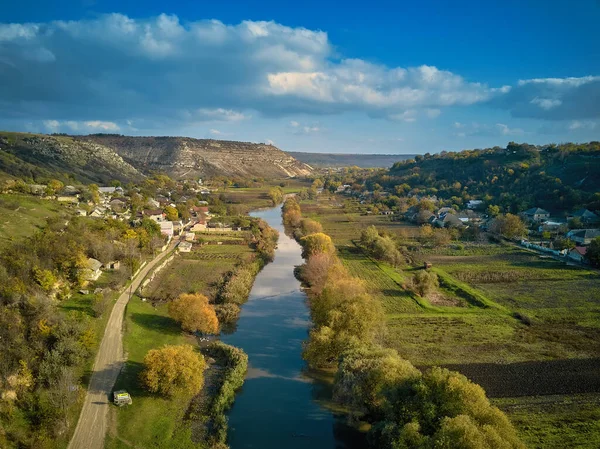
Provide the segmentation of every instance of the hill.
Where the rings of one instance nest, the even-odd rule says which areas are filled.
[[[326,167],[335,168],[355,166],[363,168],[386,168],[391,167],[396,162],[408,159],[412,159],[416,155],[400,154],[347,154],[325,153],[291,152],[286,153],[300,161],[313,167]]]
[[[443,199],[450,199],[459,206],[470,199],[483,199],[487,203],[499,205],[506,212],[519,212],[532,207],[541,207],[552,212],[571,211],[579,207],[586,207],[592,210],[600,210],[600,142],[537,146],[525,144],[509,143],[506,148],[497,147],[480,150],[467,150],[459,152],[443,152],[438,154],[418,156],[411,160],[396,163],[390,170],[376,176],[369,181],[392,189],[396,187],[403,191],[436,196]]]
[[[112,180],[128,181],[142,179],[142,173],[125,161],[111,149],[92,141],[83,141],[67,136],[62,136],[7,132],[0,132],[0,176],[5,177],[18,177],[36,182],[40,182],[53,178],[69,181],[75,180],[84,183],[96,183],[105,184]]]
[[[197,139],[182,137],[136,137],[102,134],[75,137],[78,141],[101,145],[112,149],[132,165],[145,172],[152,171],[161,171],[172,177],[181,178],[224,176],[230,178],[246,178],[253,177],[276,178],[302,176],[311,174],[311,168],[272,145],[207,139]]]

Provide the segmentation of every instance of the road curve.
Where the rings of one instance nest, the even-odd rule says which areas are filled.
[[[122,327],[124,312],[129,299],[130,291],[135,292],[146,275],[177,245],[178,241],[174,240],[167,249],[147,264],[133,280],[131,284],[119,297],[114,306],[106,326],[105,331],[95,361],[92,375],[84,403],[75,431],[67,449],[103,449],[107,429],[108,413],[108,408],[111,401],[111,393],[124,361],[122,338]]]

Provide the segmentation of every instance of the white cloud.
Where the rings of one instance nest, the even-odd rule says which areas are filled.
[[[502,135],[519,135],[524,134],[524,130],[523,130],[519,128],[511,128],[505,124],[499,123],[495,125],[496,127]]]
[[[61,125],[59,121],[55,120],[45,120],[44,119],[43,124],[46,128],[52,132],[57,132]]]
[[[292,126],[292,127],[296,128],[300,126],[300,123],[296,121],[292,120],[291,122],[290,120],[290,126]]]
[[[577,121],[573,121],[568,125],[568,129],[572,131],[577,130],[588,130],[597,129],[595,128],[599,126],[599,123],[595,121],[587,120],[582,121],[576,120]]]
[[[458,129],[463,128],[466,126],[466,125],[460,122],[454,122],[453,126]]]
[[[538,105],[541,109],[548,110],[561,105],[562,101],[558,99],[552,99],[535,97],[535,98],[529,103]]]
[[[217,135],[222,135],[223,133],[219,130],[215,129],[211,129],[209,130],[210,134]]]
[[[439,109],[428,109],[427,108],[426,113],[429,118],[436,118],[441,114],[441,110]]]
[[[240,112],[229,109],[218,108],[214,109],[201,108],[196,111],[194,117],[200,120],[215,121],[236,121],[245,120],[250,118],[250,116]]]
[[[118,131],[120,128],[116,123],[107,121],[100,121],[96,120],[94,121],[88,121],[84,123],[88,128],[100,130],[105,131]]]

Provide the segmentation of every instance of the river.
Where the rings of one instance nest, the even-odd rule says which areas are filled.
[[[360,436],[345,425],[343,416],[336,415],[322,405],[330,395],[328,385],[308,376],[302,356],[302,342],[306,339],[310,323],[309,311],[305,302],[306,297],[293,273],[294,267],[303,263],[300,244],[284,234],[280,207],[252,213],[252,215],[263,219],[280,233],[275,259],[258,274],[248,301],[243,307],[234,333],[222,336],[222,341],[243,349],[249,355],[249,367],[244,386],[236,396],[235,402],[229,414],[229,428],[228,443],[232,449],[250,448],[263,449],[299,448],[322,449],[356,449],[363,446]]]

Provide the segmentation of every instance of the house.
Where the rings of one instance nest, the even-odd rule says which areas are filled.
[[[193,216],[197,217],[203,215],[209,215],[209,208],[206,206],[193,206],[190,210]]]
[[[56,197],[57,201],[61,202],[74,203],[78,203],[79,201],[78,196],[62,195]]]
[[[191,227],[191,231],[194,232],[198,232],[206,230],[207,226],[206,227],[206,222],[203,220],[201,220],[197,222]]]
[[[554,232],[558,231],[561,226],[566,226],[566,223],[558,221],[549,220],[541,224],[538,228],[538,232],[540,232],[540,233],[545,231]]]
[[[98,189],[99,193],[100,193],[106,196],[109,196],[115,193],[116,193],[117,188],[115,187],[99,187]]]
[[[144,209],[142,213],[143,217],[151,219],[158,223],[164,221],[165,215],[161,209]]]
[[[483,205],[483,200],[469,200],[467,204],[467,208],[470,209],[475,209]]]
[[[463,211],[456,214],[456,216],[461,222],[466,223],[476,223],[481,222],[482,216],[481,218],[481,214],[469,209]]]
[[[184,241],[179,244],[178,247],[179,252],[191,252],[192,248],[192,243],[188,241]]]
[[[102,273],[101,268],[103,264],[99,261],[92,258],[88,258],[86,262],[86,266],[80,269],[81,278],[85,281],[94,281],[98,279]]]
[[[173,222],[169,221],[161,221],[160,223],[159,221],[161,233],[169,237],[173,237],[174,233],[174,229]]]
[[[522,215],[528,220],[534,222],[540,222],[548,219],[550,216],[549,212],[545,210],[540,208],[534,207],[523,212]]]
[[[195,233],[193,232],[186,232],[185,235],[185,240],[189,242],[193,242],[195,239]]]
[[[443,207],[438,210],[437,214],[440,216],[447,213],[454,214],[458,213],[452,208],[450,207]]]
[[[578,230],[572,230],[568,232],[566,236],[577,244],[581,246],[586,246],[590,244],[593,239],[600,236],[600,229],[580,229]]]
[[[460,228],[465,226],[463,222],[454,214],[446,213],[431,221],[432,225],[442,228]]]
[[[570,215],[566,219],[571,220],[577,218],[583,223],[596,223],[600,222],[600,217],[594,213],[586,209],[581,209]]]
[[[76,214],[79,216],[87,216],[87,211],[86,211],[83,209],[77,209]]]
[[[126,206],[126,205],[125,201],[124,201],[117,198],[113,199],[108,203],[112,210],[123,210]]]
[[[391,210],[385,210],[381,212],[381,215],[392,215],[395,213]]]
[[[160,204],[159,202],[152,198],[151,198],[147,200],[147,205],[148,205],[155,209],[159,208]]]
[[[96,207],[89,215],[90,217],[99,218],[104,217],[106,214],[106,209],[102,207]]]
[[[577,262],[581,263],[585,262],[585,255],[587,251],[587,247],[576,246],[575,248],[571,249],[568,253],[567,257]]]

